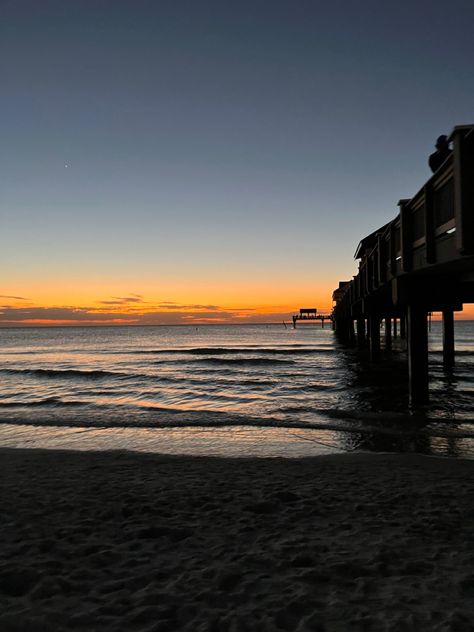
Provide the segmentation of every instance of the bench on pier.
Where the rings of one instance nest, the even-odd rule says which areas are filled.
[[[315,319],[317,314],[317,309],[315,308],[303,308],[299,310],[299,318],[302,319]]]

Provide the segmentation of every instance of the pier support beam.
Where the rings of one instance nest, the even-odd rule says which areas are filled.
[[[402,315],[400,318],[400,337],[403,339],[407,338],[406,337],[406,319],[405,315]]]
[[[394,318],[393,321],[393,337],[396,338],[397,338],[398,334],[397,329],[397,318]]]
[[[447,310],[442,312],[443,322],[443,361],[445,368],[453,368],[455,361],[454,329],[454,314],[452,310]]]
[[[352,316],[348,322],[348,341],[350,345],[355,345],[356,338],[355,334],[354,323]]]
[[[392,345],[392,339],[391,322],[391,318],[387,317],[386,319],[385,317],[385,347],[386,349],[390,349]]]
[[[427,403],[428,399],[428,344],[427,321],[427,311],[419,306],[409,305],[408,308],[407,327],[408,331],[408,357],[409,379],[409,397],[410,405],[414,406]]]
[[[360,348],[361,348],[365,347],[366,343],[366,327],[365,318],[361,317],[359,317],[356,322],[357,326],[357,343],[359,347]]]
[[[380,353],[380,319],[378,314],[372,313],[369,317],[369,334],[370,354],[371,360],[378,360]]]

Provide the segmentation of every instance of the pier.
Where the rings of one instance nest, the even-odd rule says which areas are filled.
[[[321,321],[321,327],[324,328],[324,324],[326,320],[332,322],[332,314],[319,314],[316,308],[301,308],[298,315],[297,313],[292,316],[293,326],[295,330],[297,321],[301,321],[305,322],[312,321]]]
[[[385,349],[390,349],[393,336],[407,337],[407,346],[410,405],[426,404],[429,394],[427,317],[430,312],[441,312],[443,323],[443,361],[447,370],[453,367],[455,359],[454,336],[454,312],[463,310],[463,303],[474,303],[474,125],[456,126],[450,136],[453,147],[452,153],[435,173],[412,198],[399,200],[399,213],[394,219],[364,238],[358,246],[354,257],[359,260],[359,272],[352,280],[340,282],[333,294],[334,305],[333,316],[337,334],[345,343],[369,349],[371,360],[376,361],[381,358],[381,323],[384,322]]]

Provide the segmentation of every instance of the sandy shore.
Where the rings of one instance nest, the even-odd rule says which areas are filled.
[[[153,631],[178,630],[221,632],[292,630],[310,631],[335,630],[474,630],[474,462],[447,460],[409,455],[344,455],[295,460],[269,459],[238,460],[110,453],[92,453],[2,450],[0,454],[1,495],[0,622],[1,632],[75,630]]]

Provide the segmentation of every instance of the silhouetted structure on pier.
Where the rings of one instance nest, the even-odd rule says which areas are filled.
[[[293,328],[296,328],[296,321],[320,321],[323,329],[324,327],[325,320],[332,321],[332,314],[317,314],[317,308],[301,308],[298,314],[292,315],[293,324]]]
[[[337,333],[346,342],[363,346],[368,343],[372,359],[376,360],[380,352],[380,323],[385,320],[385,345],[388,349],[400,323],[400,336],[408,335],[409,391],[411,404],[420,404],[428,400],[428,353],[427,314],[434,311],[443,313],[443,356],[445,367],[452,367],[454,360],[454,329],[453,312],[462,310],[463,303],[474,302],[474,125],[455,127],[450,137],[454,149],[446,160],[413,198],[399,201],[400,212],[396,218],[362,240],[354,256],[360,260],[358,274],[350,281],[341,282],[333,294],[335,305],[333,313]]]

